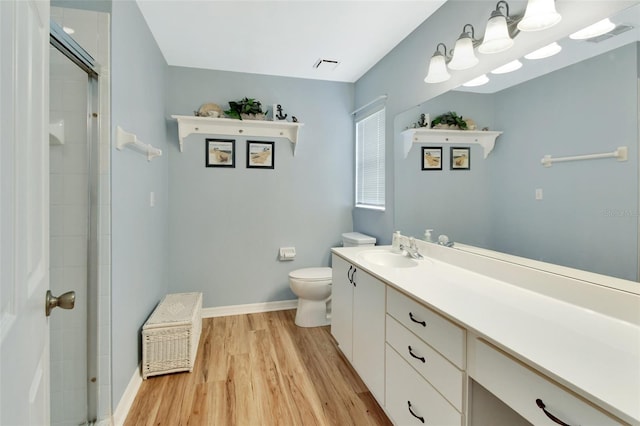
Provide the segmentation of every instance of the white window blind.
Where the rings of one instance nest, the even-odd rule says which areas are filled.
[[[385,109],[383,108],[356,119],[356,191],[356,207],[384,210],[385,206]]]

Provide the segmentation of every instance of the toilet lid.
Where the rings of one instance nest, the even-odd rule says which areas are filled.
[[[289,273],[289,277],[296,279],[298,279],[310,281],[327,280],[332,278],[332,269],[328,267],[317,267],[313,268],[307,268],[295,270]]]

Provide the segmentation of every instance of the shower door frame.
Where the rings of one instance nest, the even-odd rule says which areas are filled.
[[[88,216],[87,265],[87,282],[86,319],[87,340],[86,357],[87,365],[86,424],[95,424],[98,420],[98,387],[102,383],[99,381],[98,340],[100,330],[98,326],[99,298],[99,225],[98,208],[100,200],[100,178],[99,174],[100,158],[100,127],[99,112],[100,108],[99,71],[94,59],[71,37],[57,24],[51,20],[50,25],[50,44],[87,74],[87,159],[88,197],[87,212]]]

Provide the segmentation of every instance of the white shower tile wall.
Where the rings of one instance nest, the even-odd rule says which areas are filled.
[[[111,401],[110,310],[111,279],[110,174],[110,29],[109,14],[90,11],[51,7],[51,18],[60,25],[75,29],[72,37],[97,61],[99,98],[98,113],[98,192],[96,202],[91,208],[97,209],[98,244],[97,313],[98,322],[97,337],[97,354],[87,350],[86,304],[87,292],[87,264],[86,260],[88,224],[88,176],[89,168],[87,140],[87,76],[74,65],[63,61],[54,62],[52,53],[50,96],[51,121],[64,119],[66,144],[51,147],[51,288],[53,293],[61,293],[71,288],[76,290],[77,297],[76,314],[84,316],[82,320],[70,315],[51,315],[51,389],[52,425],[78,424],[85,420],[76,421],[87,406],[77,407],[77,399],[86,399],[87,375],[87,353],[96,358],[97,409],[97,424],[110,424],[112,411]],[[68,352],[65,344],[71,346]]]

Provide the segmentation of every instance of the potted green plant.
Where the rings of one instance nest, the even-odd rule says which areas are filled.
[[[241,120],[245,119],[250,120],[264,120],[267,112],[262,110],[261,102],[251,98],[245,97],[238,101],[229,101],[229,109],[224,112],[227,116]]]
[[[435,118],[432,122],[431,128],[450,129],[454,129],[467,130],[468,126],[467,122],[460,116],[455,112],[450,111]]]

